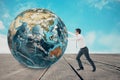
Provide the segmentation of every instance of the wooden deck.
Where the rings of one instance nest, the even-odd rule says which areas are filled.
[[[91,57],[95,63],[97,68],[97,71],[95,72],[91,72],[92,68],[89,64],[87,60],[83,57],[81,59],[83,63],[85,70],[80,71],[76,71],[76,67],[77,69],[78,67],[77,63],[75,59],[76,55],[74,54],[68,54],[64,55],[61,59],[50,67],[46,69],[31,69],[24,66],[20,64],[15,60],[11,54],[0,54],[0,80],[83,80],[81,79],[86,80],[119,80],[120,78],[120,54],[92,54]]]

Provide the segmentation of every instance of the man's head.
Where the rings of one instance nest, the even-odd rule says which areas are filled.
[[[76,28],[75,31],[75,33],[76,35],[81,34],[81,29],[80,28]]]

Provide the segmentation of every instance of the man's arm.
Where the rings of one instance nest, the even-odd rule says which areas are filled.
[[[75,37],[76,35],[73,33],[68,31],[68,35],[69,34]]]
[[[69,37],[68,40],[76,40],[76,35],[73,33],[68,31],[68,34],[72,35],[72,37]]]

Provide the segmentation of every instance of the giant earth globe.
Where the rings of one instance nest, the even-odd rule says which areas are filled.
[[[66,27],[62,20],[56,15],[52,12],[46,9],[43,9],[39,8],[37,9],[31,9],[24,11],[17,16],[13,21],[10,26],[8,33],[8,42],[10,50],[12,54],[15,58],[19,62],[24,65],[31,68],[45,68],[49,67],[54,63],[56,62],[61,58],[65,51],[67,46],[68,39],[68,35]]]

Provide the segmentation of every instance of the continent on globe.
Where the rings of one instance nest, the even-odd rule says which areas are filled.
[[[50,66],[61,58],[64,53],[67,46],[68,39],[68,35],[65,24],[64,24],[60,18],[50,11],[46,9],[30,9],[25,11],[24,11],[17,16],[13,21],[10,26],[8,33],[8,42],[10,49],[10,50],[12,54],[16,59],[17,60],[22,64],[31,68],[45,68]]]
[[[60,47],[55,48],[53,51],[50,51],[50,57],[55,56],[55,57],[59,57],[61,55],[62,51]]]

